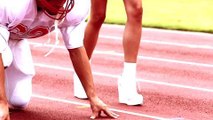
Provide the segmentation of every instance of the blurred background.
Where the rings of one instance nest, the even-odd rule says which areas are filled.
[[[143,17],[143,26],[146,27],[158,28],[169,29],[179,30],[204,32],[213,33],[213,0],[143,0],[143,6],[144,10]],[[118,24],[125,24],[126,19],[125,8],[124,10],[123,0],[108,0],[107,17],[105,21],[105,23]]]

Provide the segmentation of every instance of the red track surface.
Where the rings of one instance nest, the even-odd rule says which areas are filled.
[[[104,25],[102,28],[100,38],[92,61],[92,65],[96,88],[99,95],[114,111],[120,115],[119,120],[149,120],[166,119],[181,118],[185,120],[209,120],[213,119],[213,48],[213,35],[211,34],[183,32],[143,28],[143,38],[139,53],[137,77],[141,89],[141,93],[144,97],[144,105],[140,106],[128,106],[118,103],[117,84],[117,77],[121,74],[123,60],[122,43],[121,39],[124,27],[123,26],[109,25]],[[73,96],[73,86],[72,75],[73,71],[71,61],[69,60],[68,53],[63,46],[63,41],[48,57],[44,57],[44,54],[52,47],[44,46],[39,46],[47,40],[47,36],[38,39],[30,40],[35,67],[37,73],[33,80],[33,97],[28,107],[22,111],[11,111],[11,120],[83,120],[88,119],[91,113],[87,100],[80,100],[74,97]]]

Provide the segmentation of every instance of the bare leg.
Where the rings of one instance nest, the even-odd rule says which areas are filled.
[[[125,8],[127,16],[127,22],[125,28],[124,34],[123,36],[123,40],[124,56],[125,54],[124,58],[125,62],[131,62],[136,63],[137,59],[137,56],[140,43],[142,28],[142,1],[140,0],[124,0]]]
[[[118,81],[119,101],[120,103],[124,103],[128,105],[132,105],[143,104],[143,97],[137,93],[136,76],[136,69],[137,57],[140,44],[142,28],[142,11],[143,13],[142,4],[142,0],[124,0],[124,3],[127,17],[127,21],[124,32],[123,37],[124,60],[124,65],[123,72],[121,78],[120,77]]]
[[[97,117],[100,117],[100,113],[102,112],[108,116],[112,118],[117,118],[118,116],[118,115],[110,110],[109,109],[105,103],[96,95],[95,87],[94,85],[92,73],[88,58],[84,47],[78,47],[80,48],[70,49],[68,50],[69,52],[70,57],[73,64],[73,66],[76,72],[80,79],[84,89],[85,90],[89,100],[92,112],[92,114],[91,118],[94,119]]]
[[[87,54],[90,60],[92,54],[97,42],[100,29],[105,19],[106,12],[106,8],[107,0],[91,0],[91,13],[89,21],[86,27],[84,39],[84,44]],[[85,93],[78,77],[77,74],[75,74],[73,75],[74,81],[74,96],[81,99],[87,99],[87,97]]]
[[[89,21],[85,31],[84,42],[85,48],[87,52],[88,57],[91,58],[92,54],[97,42],[100,29],[105,19],[106,13],[106,8],[107,0],[91,0],[91,13]]]

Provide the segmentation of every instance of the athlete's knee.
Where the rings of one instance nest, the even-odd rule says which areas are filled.
[[[104,21],[106,17],[106,14],[104,13],[94,13],[96,14],[92,15],[90,20],[92,20],[90,21],[96,25],[100,25],[103,24]]]
[[[14,96],[13,96],[10,98],[8,100],[9,105],[13,108],[18,109],[22,109],[26,108],[30,101],[31,97],[31,96],[16,95]]]
[[[11,93],[9,93],[8,97],[8,101],[10,105],[14,108],[21,108],[21,109],[26,107],[30,101],[32,94],[32,86],[31,81],[20,81],[16,83],[15,88],[11,89],[13,88],[10,89]]]
[[[142,5],[136,4],[135,5],[131,7],[132,8],[127,10],[127,15],[128,19],[135,20],[141,22],[143,14],[143,9]]]
[[[17,74],[16,70],[15,72],[9,72],[9,74],[7,70],[11,70],[10,69],[9,67],[6,71],[6,92],[7,98],[10,105],[11,106],[14,108],[25,108],[28,104],[30,101],[32,94],[32,80],[33,76],[31,75],[29,75]]]

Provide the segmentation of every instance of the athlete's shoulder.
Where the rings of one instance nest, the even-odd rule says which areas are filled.
[[[31,6],[34,1],[35,3],[35,0],[0,0],[0,17],[2,20],[0,20],[1,23],[2,21],[3,20],[9,20],[11,21],[16,18],[20,18],[24,17],[24,16],[27,12],[28,10]]]
[[[72,24],[76,24],[80,23],[83,19],[84,20],[88,17],[90,6],[90,0],[75,0],[74,6],[72,10],[69,12],[65,18],[66,20],[66,22],[68,22]]]

